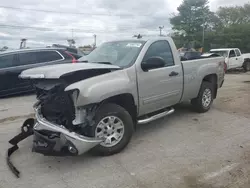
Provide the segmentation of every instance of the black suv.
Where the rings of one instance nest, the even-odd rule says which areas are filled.
[[[47,65],[67,63],[73,63],[77,62],[74,56],[65,49],[61,48],[41,48],[37,49],[24,49],[16,50],[1,52],[0,55],[0,96],[4,96],[6,95],[19,93],[23,92],[32,91],[33,89],[29,81],[20,79],[19,80],[18,76],[22,71],[30,68],[42,66]]]

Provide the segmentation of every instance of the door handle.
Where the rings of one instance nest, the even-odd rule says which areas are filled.
[[[171,76],[176,76],[180,73],[173,71],[168,75]]]
[[[238,58],[235,59],[238,60]]]

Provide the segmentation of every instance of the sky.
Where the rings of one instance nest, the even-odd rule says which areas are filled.
[[[76,42],[76,46],[80,46],[94,43],[94,39],[93,35],[96,34],[97,38],[97,45],[103,42],[123,37],[131,37],[135,34],[139,34],[154,35],[159,34],[159,26],[164,26],[163,34],[168,34],[171,30],[171,26],[169,22],[172,13],[176,11],[177,7],[181,4],[182,0],[93,0],[45,0],[41,1],[35,0],[0,0],[0,47],[5,46],[12,48],[19,48],[21,38],[28,38],[27,46],[32,47],[37,47],[50,45],[55,43],[60,44],[67,44],[67,39],[74,38]],[[213,12],[220,6],[242,5],[250,0],[210,0],[210,7]],[[44,12],[38,11],[31,11],[31,9],[40,10],[45,10]]]

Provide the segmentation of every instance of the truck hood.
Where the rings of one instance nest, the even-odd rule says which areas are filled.
[[[117,70],[121,68],[119,66],[103,64],[93,63],[77,63],[73,64],[61,64],[44,66],[25,70],[19,76],[20,78],[27,79],[39,79],[43,78],[48,79],[57,79],[65,75],[72,74],[70,73],[80,72],[83,74],[86,72],[93,71],[98,72],[99,69],[101,73],[102,72],[105,71],[109,72],[113,70]]]

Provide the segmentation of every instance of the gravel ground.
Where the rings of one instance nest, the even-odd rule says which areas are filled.
[[[250,73],[230,72],[232,73],[227,74],[225,78],[225,82],[222,89],[219,91],[218,98],[215,102],[215,107],[220,110],[226,112],[235,114],[249,118],[250,118]]]
[[[202,114],[197,114],[190,109],[190,105],[185,103],[177,106],[176,113],[170,116],[143,126],[139,126],[131,142],[124,151],[116,155],[108,157],[93,157],[88,154],[77,157],[45,157],[41,155],[30,152],[32,137],[20,143],[20,150],[15,153],[12,158],[13,161],[21,172],[21,178],[17,179],[13,176],[6,166],[4,157],[6,150],[9,146],[6,142],[17,133],[23,120],[22,116],[32,114],[32,108],[30,107],[35,99],[33,96],[18,97],[0,100],[0,108],[6,111],[0,111],[0,114],[5,113],[4,119],[0,128],[0,187],[37,188],[47,188],[51,187],[56,188],[73,188],[80,187],[93,188],[97,187],[104,188],[120,187],[135,188],[158,188],[165,187],[169,188],[173,187],[182,188],[227,188],[249,188],[250,184],[248,179],[250,174],[250,143],[249,139],[250,127],[249,85],[250,74],[243,73],[239,74],[230,73],[226,75],[225,85],[220,90],[217,98],[212,108],[208,113]],[[17,117],[11,119],[12,116]]]

